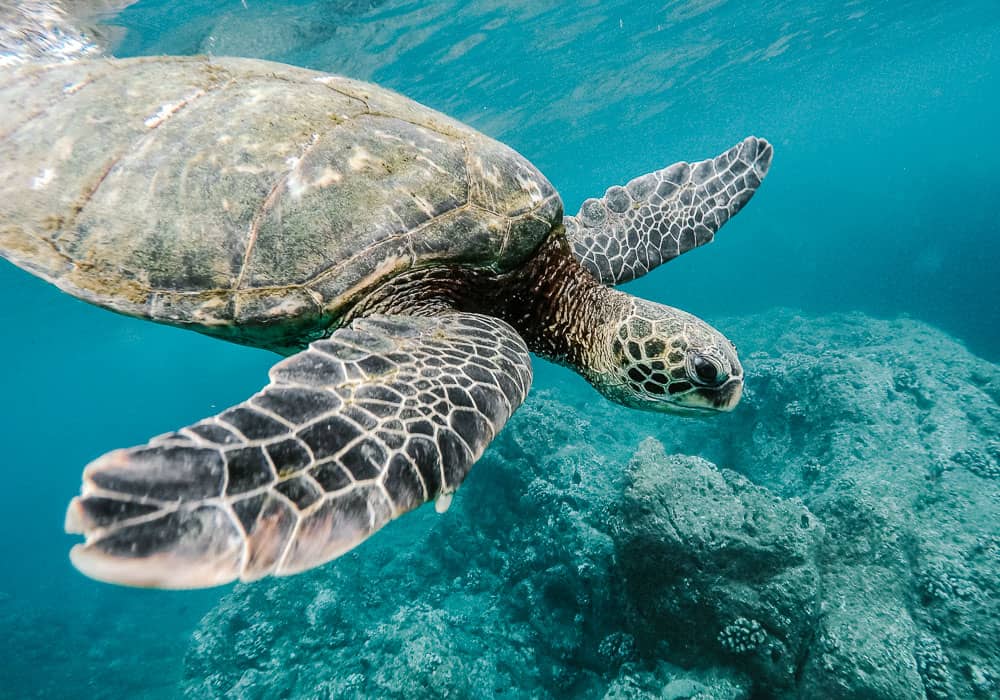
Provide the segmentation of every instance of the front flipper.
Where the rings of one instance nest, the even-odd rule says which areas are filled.
[[[575,256],[594,276],[606,284],[617,285],[640,277],[659,265],[687,251],[711,241],[716,231],[749,201],[769,169],[773,153],[771,145],[764,139],[750,137],[715,158],[692,164],[681,162],[664,169],[638,177],[624,186],[609,187],[603,198],[585,200],[577,216],[564,218],[568,238]]]
[[[86,542],[72,548],[71,559],[80,571],[98,580],[145,587],[192,588],[301,572],[345,553],[397,516],[437,497],[444,506],[492,439],[525,398],[532,378],[526,345],[509,325],[493,317],[453,312],[436,318],[378,316],[359,320],[271,368],[269,385],[242,404],[143,446],[111,452],[86,467],[82,494],[71,502],[67,516],[67,531],[86,535]]]

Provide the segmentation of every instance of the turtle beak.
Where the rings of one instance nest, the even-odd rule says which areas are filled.
[[[733,377],[723,385],[712,392],[711,400],[713,409],[724,412],[730,412],[737,406],[741,399],[743,390],[743,384],[742,377]]]
[[[672,412],[686,413],[707,416],[715,413],[732,411],[738,404],[742,396],[743,386],[742,377],[733,377],[719,387],[700,387],[695,390],[684,395],[683,402],[674,406]]]

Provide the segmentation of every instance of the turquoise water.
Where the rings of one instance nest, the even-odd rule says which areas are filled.
[[[943,331],[914,337],[904,352],[919,382],[953,357],[977,367],[936,386],[921,400],[943,406],[962,381],[981,389],[1000,361],[1000,228],[997,223],[1000,104],[1000,7],[994,2],[724,2],[376,2],[189,2],[141,0],[114,22],[126,29],[116,55],[207,53],[262,57],[381,83],[477,127],[530,157],[560,190],[569,212],[607,187],[681,159],[708,158],[753,133],[775,143],[775,165],[754,201],[709,245],[628,286],[627,290],[735,328],[750,378],[781,356],[780,322],[768,316],[776,306],[797,309],[813,323],[817,353],[843,341],[845,354],[865,347],[865,335],[816,331],[832,313],[862,312],[827,324],[836,328],[905,316]],[[5,263],[0,268],[1,365],[6,369],[2,422],[5,486],[0,492],[0,649],[0,697],[176,697],[184,680],[191,698],[212,694],[190,680],[213,669],[204,631],[245,598],[266,607],[294,591],[294,578],[281,583],[271,604],[260,588],[176,593],[125,590],[91,582],[73,571],[65,555],[73,539],[61,533],[65,503],[78,492],[81,466],[111,448],[131,444],[216,412],[260,388],[273,355],[122,317],[77,302]],[[596,433],[627,425],[628,438],[594,468],[619,473],[643,437],[653,435],[671,448],[736,468],[786,498],[801,495],[814,510],[807,486],[778,478],[793,453],[764,466],[763,447],[752,463],[727,441],[746,422],[746,440],[754,440],[753,422],[794,421],[779,411],[769,412],[765,380],[757,398],[710,429],[606,406],[573,374],[538,362],[530,410],[544,421],[543,401],[562,400]],[[602,696],[601,680],[564,684],[553,674],[503,676],[526,694]],[[262,687],[287,688],[286,696],[332,697],[330,678],[317,679],[312,692],[305,669],[293,684],[279,684],[273,666],[254,665],[261,688],[243,697],[269,697]],[[994,496],[975,507],[974,516],[942,525],[997,533],[997,478],[976,487]],[[998,439],[997,391],[979,420],[948,427],[947,417],[935,417],[940,432],[977,431],[975,443]],[[413,601],[453,613],[463,606],[447,597],[467,589],[459,560],[432,587],[443,598]],[[310,577],[302,590],[349,585],[360,559],[351,556]],[[437,525],[432,513],[419,513],[384,536],[400,548]],[[640,640],[634,663],[696,665],[690,652],[651,652],[624,622],[618,629]],[[539,462],[577,447],[595,460],[592,437],[584,430],[574,443],[520,447]],[[974,685],[972,671],[955,671],[951,693],[996,697],[999,685]],[[901,434],[878,432],[879,415],[859,414],[838,429],[902,440]],[[592,606],[552,593],[551,610],[571,621]],[[428,624],[427,644],[461,655],[441,638],[450,623]],[[463,533],[474,527],[478,511],[462,505],[460,491],[450,518],[464,517]],[[996,579],[995,571],[967,575],[987,601]],[[467,488],[515,488],[480,472],[476,468]],[[552,652],[551,665],[586,666],[585,658]],[[477,560],[475,569],[503,579],[499,564]],[[284,642],[309,633],[283,620]],[[345,697],[377,692],[363,685],[338,687]],[[347,636],[337,653],[363,649],[359,638]],[[950,639],[945,622],[925,623],[941,639]],[[571,548],[560,554],[559,567],[579,564]],[[671,436],[691,430],[692,442],[670,443]],[[880,417],[888,424],[898,420],[897,406]],[[617,674],[596,664],[594,679]],[[375,626],[379,616],[358,613],[358,619]],[[432,589],[418,578],[407,591]],[[219,674],[237,661],[219,658]],[[770,354],[753,359],[746,346]]]

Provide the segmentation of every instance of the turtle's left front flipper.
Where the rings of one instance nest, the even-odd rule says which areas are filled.
[[[632,180],[625,187],[615,186],[608,189],[603,198],[586,200],[577,215],[564,217],[566,231],[575,257],[596,277],[606,284],[616,285],[641,277],[657,266],[687,251],[711,241],[716,231],[748,202],[766,175],[773,155],[772,146],[764,139],[749,137],[715,158],[691,164],[682,162]]]
[[[435,318],[379,316],[359,320],[273,367],[270,384],[247,401],[217,415],[138,447],[109,453],[86,467],[82,495],[72,501],[67,516],[67,531],[86,535],[86,542],[72,548],[71,560],[84,574],[109,582],[157,588],[194,588],[299,572],[319,565],[351,549],[394,518],[434,498],[444,507],[482,452],[526,396],[531,380],[530,357],[523,341],[511,327],[496,318],[452,312]]]

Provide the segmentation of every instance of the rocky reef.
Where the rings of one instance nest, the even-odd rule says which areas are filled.
[[[778,311],[717,322],[739,345],[748,374],[745,402],[733,414],[697,421],[626,411],[579,391],[537,391],[501,434],[443,515],[422,508],[333,564],[299,576],[238,586],[203,619],[186,656],[184,690],[192,698],[470,697],[737,698],[995,698],[1000,690],[1000,368],[969,354],[961,344],[927,325],[907,319],[884,321],[857,314],[813,318]]]

